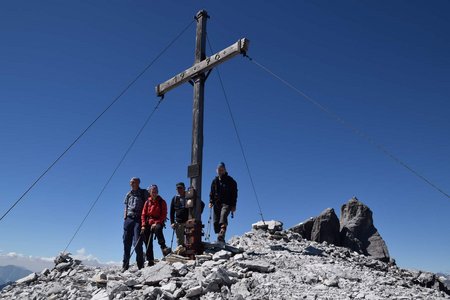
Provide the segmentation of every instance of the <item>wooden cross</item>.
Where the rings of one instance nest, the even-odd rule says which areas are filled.
[[[209,57],[206,57],[206,23],[209,16],[205,10],[201,10],[197,14],[195,18],[197,22],[196,35],[195,61],[193,66],[180,73],[163,83],[156,86],[156,95],[162,96],[169,91],[186,82],[190,82],[194,88],[193,114],[192,147],[191,164],[188,168],[188,176],[190,179],[191,186],[194,190],[197,196],[195,200],[200,200],[201,195],[202,177],[203,139],[204,101],[204,90],[205,82],[209,73],[214,67],[239,54],[245,54],[248,49],[249,40],[242,38],[232,45],[220,51]],[[201,224],[201,201],[194,201],[195,205],[195,220]]]

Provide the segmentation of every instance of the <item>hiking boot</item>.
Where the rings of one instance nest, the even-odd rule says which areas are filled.
[[[129,264],[123,264],[122,267],[121,271],[122,273],[128,270],[129,268]]]
[[[163,247],[165,248],[162,248],[162,253],[164,257],[168,255],[172,252],[172,249],[167,247]]]
[[[155,264],[154,261],[148,261],[147,263],[147,267],[155,266],[153,265]]]
[[[184,255],[185,251],[186,253],[186,248],[183,246],[182,245],[178,246],[175,250],[174,253],[178,255]]]
[[[218,242],[222,242],[225,243],[225,239],[226,227],[222,226],[222,227],[218,235]]]

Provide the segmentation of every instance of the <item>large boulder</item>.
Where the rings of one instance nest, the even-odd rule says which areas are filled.
[[[340,245],[340,227],[339,220],[333,208],[326,208],[319,216],[311,218],[289,229],[292,231],[298,233],[305,239],[314,241],[319,242],[323,242],[325,241],[336,245]]]
[[[311,233],[311,240],[321,243],[326,242],[336,245],[340,245],[340,225],[339,220],[333,208],[328,208],[322,212],[317,218],[315,218]]]
[[[389,262],[390,259],[388,250],[386,244],[373,224],[372,212],[369,207],[364,204],[355,197],[342,206],[341,210],[340,227],[341,233],[340,237],[342,246],[343,246],[385,262]]]
[[[304,239],[311,240],[311,234],[314,223],[316,218],[311,217],[310,219],[304,221],[293,227],[288,230],[290,230],[297,233],[301,235]]]

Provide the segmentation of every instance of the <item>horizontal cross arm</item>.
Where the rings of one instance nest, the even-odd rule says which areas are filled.
[[[183,72],[180,73],[163,83],[156,86],[156,92],[157,96],[162,96],[169,91],[182,84],[210,70],[216,66],[237,55],[242,53],[246,53],[248,49],[249,40],[245,38],[242,38],[232,45],[222,50],[200,62],[195,64]]]

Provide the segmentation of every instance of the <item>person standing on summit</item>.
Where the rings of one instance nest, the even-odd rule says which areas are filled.
[[[144,204],[149,195],[146,189],[140,189],[140,179],[134,176],[130,181],[131,190],[127,194],[124,202],[125,206],[124,217],[124,226],[123,241],[124,247],[123,266],[122,264],[123,271],[126,271],[129,267],[131,248],[133,244],[135,248],[137,265],[139,269],[143,268],[144,264],[143,247],[142,249],[143,237],[140,237],[141,219],[141,215]]]
[[[185,245],[184,237],[185,235],[185,224],[188,220],[189,214],[188,208],[186,206],[187,201],[186,196],[186,188],[184,182],[180,182],[176,184],[177,195],[173,197],[170,207],[170,220],[172,229],[175,231],[177,239],[178,246],[175,253],[178,253]]]
[[[142,225],[140,234],[144,236],[144,241],[146,244],[146,256],[149,266],[155,265],[154,264],[153,237],[156,236],[164,256],[168,255],[171,251],[166,245],[163,230],[167,216],[167,206],[166,202],[159,194],[158,187],[155,185],[151,185],[149,189],[150,196],[144,205],[141,216],[141,221]]]
[[[230,213],[234,213],[236,210],[238,191],[236,181],[232,177],[228,175],[226,168],[225,163],[221,162],[217,167],[217,175],[212,182],[211,187],[209,208],[213,208],[214,214],[214,230],[218,237],[218,242],[225,242],[225,236],[228,224],[228,217]]]

